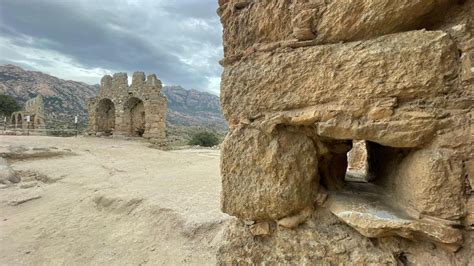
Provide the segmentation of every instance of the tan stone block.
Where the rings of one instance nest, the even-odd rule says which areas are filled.
[[[312,141],[303,134],[291,132],[284,128],[278,129],[268,135],[257,128],[247,126],[237,128],[230,132],[222,146],[221,168],[222,182],[222,191],[221,204],[223,212],[248,220],[265,220],[270,219],[275,220],[298,212],[313,204],[312,196],[317,187],[317,164],[316,151]]]
[[[446,91],[444,76],[455,76],[457,68],[456,49],[447,34],[439,32],[416,31],[381,37],[367,42],[363,42],[302,48],[282,53],[258,53],[254,56],[225,68],[222,79],[221,93],[224,117],[240,116],[257,117],[266,112],[287,110],[337,101],[343,95],[349,95],[353,98],[358,99],[397,97],[405,101],[419,99],[429,99]]]
[[[270,226],[268,222],[261,222],[250,225],[250,232],[255,236],[263,236],[270,235]]]
[[[224,28],[224,48],[226,57],[235,53],[239,53],[255,44],[284,41],[294,37],[301,40],[307,40],[317,34],[318,43],[333,43],[349,41],[370,39],[379,36],[397,32],[418,29],[429,25],[431,21],[426,19],[431,13],[442,10],[449,4],[449,0],[434,1],[430,0],[405,0],[397,1],[389,0],[367,1],[353,1],[349,0],[337,1],[292,1],[288,0],[270,1],[220,1],[220,8],[219,12]],[[294,29],[305,29],[304,33]],[[228,2],[233,4],[223,5]]]
[[[461,66],[462,64],[461,71],[461,79],[463,83],[472,84],[474,85],[474,50],[463,55],[461,59]]]

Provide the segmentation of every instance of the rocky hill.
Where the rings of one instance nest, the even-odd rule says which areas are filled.
[[[212,94],[195,90],[187,90],[179,86],[165,86],[163,89],[163,94],[168,98],[168,118],[167,116],[168,123],[175,125],[192,126],[204,126],[211,127],[215,129],[226,129],[226,122],[221,113],[219,97]]]
[[[86,99],[95,95],[98,88],[81,82],[60,79],[50,75],[40,72],[23,70],[23,69],[13,65],[0,66],[0,94],[6,94],[12,96],[22,105],[28,100],[34,97],[38,94],[44,96],[47,126],[56,126],[60,125],[65,126],[72,123],[75,114],[84,119],[88,116],[85,106]]]
[[[45,100],[45,110],[47,118],[47,126],[51,127],[66,126],[72,126],[73,116],[78,115],[82,118],[84,127],[87,118],[86,99],[95,96],[99,88],[99,85],[90,85],[80,82],[60,79],[44,73],[33,71],[27,71],[13,65],[0,66],[0,94],[6,94],[15,98],[20,104],[24,104],[28,100],[39,94],[44,96]],[[194,90],[186,90],[179,86],[169,86],[163,88],[163,93],[168,99],[168,114],[167,121],[170,128],[180,128],[180,131],[187,127],[195,128],[198,127],[211,128],[218,131],[223,131],[228,128],[220,110],[219,97],[211,94]]]

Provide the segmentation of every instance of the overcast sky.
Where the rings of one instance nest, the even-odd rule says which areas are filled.
[[[165,84],[181,85],[188,89],[193,88],[218,94],[220,81],[221,68],[218,63],[222,56],[221,37],[222,31],[218,16],[216,14],[217,0],[0,0],[0,64],[14,64],[27,69],[41,71],[61,78],[81,81],[91,84],[98,84],[102,75],[118,72],[126,72],[143,71],[147,73],[156,73]]]

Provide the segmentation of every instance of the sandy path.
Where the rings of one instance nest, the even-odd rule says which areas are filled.
[[[209,265],[215,263],[215,252],[221,236],[223,224],[228,218],[219,209],[220,180],[219,175],[219,152],[214,150],[190,150],[162,151],[150,148],[143,142],[101,138],[63,138],[0,136],[0,151],[12,146],[24,146],[30,148],[48,148],[53,151],[65,151],[69,155],[40,159],[10,160],[12,168],[24,175],[22,182],[11,187],[0,189],[0,265],[77,265],[92,264],[96,265],[183,264]],[[41,197],[15,206],[21,199]]]

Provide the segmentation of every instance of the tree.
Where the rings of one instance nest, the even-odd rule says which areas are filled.
[[[6,116],[10,116],[13,112],[21,110],[21,107],[13,97],[6,95],[0,95],[0,114]]]
[[[210,147],[215,146],[219,144],[219,140],[217,136],[213,133],[203,131],[205,132],[199,132],[193,135],[190,141],[189,140],[189,145],[197,145],[205,147]]]

